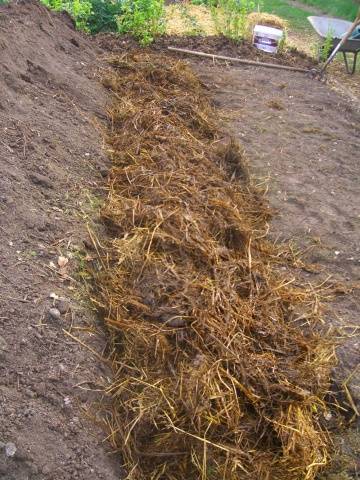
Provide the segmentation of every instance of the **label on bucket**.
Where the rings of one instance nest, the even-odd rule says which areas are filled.
[[[278,48],[278,42],[277,40],[266,37],[255,35],[254,38],[254,46],[259,49],[269,53],[276,53]]]
[[[284,35],[282,30],[260,25],[256,25],[253,32],[254,36],[253,41],[254,46],[259,49],[269,53],[277,53],[279,43]]]

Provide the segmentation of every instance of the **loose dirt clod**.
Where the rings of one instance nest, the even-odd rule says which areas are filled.
[[[284,110],[285,108],[281,100],[274,98],[268,102],[268,106],[273,109],[278,110]]]
[[[280,273],[277,267],[289,261],[266,237],[270,212],[262,194],[249,180],[242,150],[236,143],[225,141],[216,127],[216,114],[211,108],[204,87],[185,64],[161,55],[138,53],[109,59],[113,69],[103,82],[114,93],[114,104],[109,111],[110,124],[108,138],[113,158],[108,201],[102,216],[115,240],[106,249],[97,244],[102,267],[96,276],[99,293],[95,300],[103,310],[112,338],[112,356],[115,380],[108,392],[113,398],[113,413],[109,421],[110,439],[122,452],[129,479],[238,479],[279,480],[312,479],[328,459],[328,437],[319,420],[326,411],[324,398],[329,386],[329,373],[334,357],[331,342],[316,330],[319,314],[317,289],[309,289]]]
[[[49,316],[54,319],[57,320],[59,320],[61,316],[61,315],[60,311],[56,308],[50,308],[49,311]]]

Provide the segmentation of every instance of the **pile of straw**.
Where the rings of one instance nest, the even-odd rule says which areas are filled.
[[[259,12],[253,12],[247,16],[247,25],[251,34],[256,24],[260,25],[267,26],[284,30],[288,29],[288,22],[284,19],[276,15],[272,14],[265,13]]]
[[[114,410],[111,421],[111,439],[121,451],[129,480],[249,479],[253,480],[312,479],[328,457],[328,439],[319,423],[325,408],[324,399],[328,386],[332,347],[315,332],[313,326],[317,319],[316,299],[309,289],[296,287],[279,273],[282,260],[279,252],[266,238],[269,209],[260,192],[250,184],[241,148],[235,143],[222,141],[216,126],[216,114],[210,106],[205,88],[184,63],[159,54],[136,53],[111,59],[112,71],[103,82],[116,96],[111,110],[108,137],[113,159],[109,197],[102,216],[114,239],[97,275],[98,303],[105,313],[105,320],[112,337],[112,352],[115,380],[108,393],[113,397]]]

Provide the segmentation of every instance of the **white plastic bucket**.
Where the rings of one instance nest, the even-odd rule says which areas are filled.
[[[253,45],[257,48],[266,52],[271,53],[277,53],[280,42],[283,36],[283,31],[275,28],[259,25],[255,25],[253,33]]]

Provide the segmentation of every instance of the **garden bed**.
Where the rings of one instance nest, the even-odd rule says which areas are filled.
[[[221,472],[228,478],[266,478],[270,470],[274,479],[312,478],[333,451],[328,435],[333,435],[339,452],[324,479],[357,478],[359,446],[357,429],[338,430],[338,411],[326,405],[329,398],[340,403],[344,428],[355,424],[360,406],[357,329],[359,263],[358,194],[358,114],[347,98],[300,74],[199,60],[169,55],[167,47],[172,45],[308,68],[313,61],[294,51],[275,58],[255,50],[246,42],[238,45],[223,38],[164,37],[144,51],[130,38],[101,35],[93,39],[76,31],[68,15],[51,13],[32,0],[1,7],[0,39],[3,46],[0,80],[1,160],[1,330],[0,335],[1,383],[0,476],[11,479],[119,479],[133,469],[139,479],[163,470],[174,478],[213,478]],[[93,265],[97,283],[93,296],[108,326],[108,345],[89,300],[89,267]],[[329,372],[333,359],[325,332],[334,325],[340,342],[338,367]],[[308,251],[313,267],[303,263],[290,240]],[[320,307],[319,295],[334,296],[332,307]],[[89,421],[92,402],[101,408]],[[325,398],[331,376],[333,396]],[[114,162],[108,185],[109,154]]]

